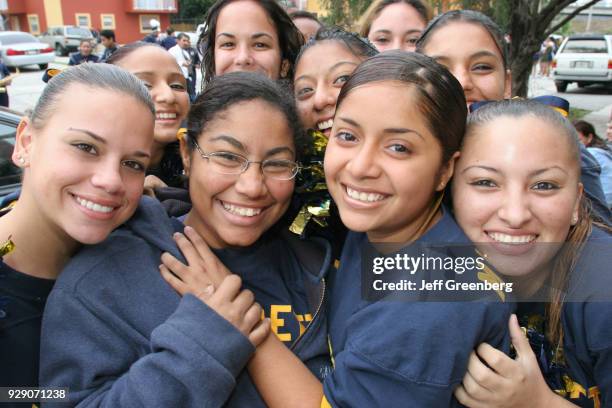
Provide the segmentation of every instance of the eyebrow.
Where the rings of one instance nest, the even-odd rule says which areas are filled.
[[[416,135],[425,141],[425,138],[417,131],[413,129],[400,127],[392,127],[383,129],[383,133],[398,134],[406,134],[410,133]],[[352,119],[343,117],[339,117],[340,120],[345,122],[359,129],[361,129],[360,125]]]
[[[86,129],[83,129],[70,127],[69,126],[68,131],[72,131],[76,132],[83,133],[95,140],[105,145],[107,144],[107,140],[104,138],[98,135],[97,134]],[[132,154],[137,157],[150,157],[150,154],[147,153],[143,151],[137,151]]]
[[[247,148],[239,141],[233,137],[226,135],[220,135],[210,139],[210,142],[220,141],[224,141],[237,148],[243,151],[248,152]],[[265,153],[265,157],[271,156],[280,153],[284,152],[288,152],[293,155],[295,152],[286,146],[281,146],[269,150]]]
[[[343,65],[349,65],[356,66],[360,64],[349,61],[341,61],[331,66],[328,71],[332,71]],[[296,82],[299,80],[308,78],[312,77],[312,76],[305,74],[295,78],[294,82]]]
[[[566,174],[570,174],[566,170],[559,166],[553,166],[532,171],[528,175],[529,177],[533,177],[554,169],[559,170]],[[461,175],[471,169],[476,168],[482,169],[496,173],[501,175],[501,171],[495,168],[489,166],[479,165],[475,165],[473,166],[469,166],[462,170]]]
[[[271,38],[273,37],[269,34],[264,32],[258,32],[251,35],[251,38],[255,39],[263,36]],[[226,36],[232,38],[236,38],[236,35],[232,34],[233,33],[221,32],[223,33],[219,33],[215,38],[218,38],[222,36]]]

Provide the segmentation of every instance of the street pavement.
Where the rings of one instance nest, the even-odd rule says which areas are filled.
[[[567,99],[572,107],[592,111],[582,119],[592,123],[600,136],[605,137],[606,128],[612,109],[612,91],[602,86],[591,86],[584,88],[578,88],[576,84],[570,84],[566,93],[557,93],[552,78],[537,76],[531,76],[529,86],[529,96],[554,95]],[[8,87],[11,108],[18,111],[23,112],[33,108],[45,85],[42,81],[43,71],[33,68],[21,68],[21,73],[13,80],[12,85]],[[54,63],[49,66],[62,69],[67,67],[68,57],[57,57]]]

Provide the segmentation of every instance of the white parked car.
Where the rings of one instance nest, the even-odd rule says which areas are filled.
[[[577,82],[580,88],[589,84],[602,83],[612,86],[612,35],[584,34],[586,35],[572,35],[565,39],[554,58],[552,64],[553,78],[558,92],[565,92],[569,83],[573,82]]]
[[[54,49],[48,45],[39,41],[37,38],[28,33],[15,31],[5,31],[0,33],[0,56],[5,65],[11,67],[18,67],[30,65],[37,65],[42,69],[47,69],[49,63],[54,61],[55,57]]]

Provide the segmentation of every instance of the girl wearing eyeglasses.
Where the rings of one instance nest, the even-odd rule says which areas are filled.
[[[82,251],[66,269],[47,305],[41,378],[45,385],[70,387],[71,404],[129,406],[265,406],[244,368],[259,343],[272,331],[320,379],[328,370],[324,296],[325,290],[321,280],[331,258],[329,245],[322,241],[308,242],[280,235],[285,228],[274,228],[289,206],[298,167],[296,153],[303,134],[292,96],[273,80],[253,73],[230,73],[214,79],[192,107],[188,117],[188,134],[181,142],[181,152],[187,174],[193,207],[183,219],[168,218],[160,204],[152,199],[143,200],[135,216],[108,241]],[[193,265],[199,258],[182,233],[193,239],[199,234],[221,261],[239,276],[226,277],[219,285],[201,276],[189,275],[184,268],[173,268],[174,275],[159,263],[163,252],[165,261]],[[261,306],[253,305],[254,298]]]

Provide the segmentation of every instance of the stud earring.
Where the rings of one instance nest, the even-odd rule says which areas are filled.
[[[26,164],[25,163],[25,159],[22,156],[18,156],[18,162],[22,165]]]
[[[578,220],[578,215],[573,215],[571,222],[571,224],[572,226],[577,224]]]

